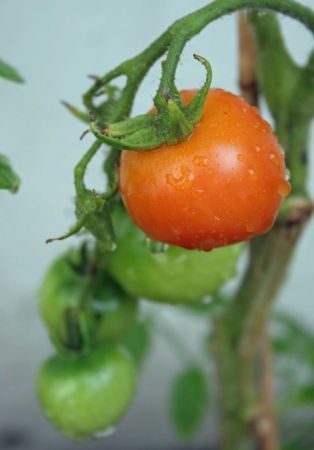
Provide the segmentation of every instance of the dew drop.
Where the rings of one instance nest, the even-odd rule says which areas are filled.
[[[269,157],[271,160],[275,159],[275,154],[274,153],[270,153]]]
[[[278,185],[278,194],[283,198],[285,198],[289,193],[291,189],[291,187],[289,183],[285,180],[281,180]]]
[[[244,155],[240,153],[237,155],[237,159],[240,161],[243,161],[244,159]]]
[[[184,190],[189,189],[194,178],[194,174],[193,173],[188,167],[184,166],[183,165],[180,169],[180,174],[174,174],[170,173],[166,174],[166,179],[167,183],[176,189]]]
[[[258,154],[261,150],[260,146],[256,146],[255,150],[256,148],[256,152],[258,152]]]
[[[94,433],[93,437],[96,439],[99,439],[110,436],[115,433],[116,429],[116,427],[110,427],[106,429],[105,430]]]
[[[249,175],[249,180],[251,181],[255,181],[256,179],[256,174],[254,169],[250,168],[247,171]]]
[[[196,156],[193,158],[193,162],[197,165],[202,167],[207,166],[208,166],[209,162],[209,159],[205,157],[200,156]]]
[[[258,227],[258,223],[255,221],[248,223],[246,227],[246,229],[249,233],[253,233],[257,231]]]

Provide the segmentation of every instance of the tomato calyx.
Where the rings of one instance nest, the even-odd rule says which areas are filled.
[[[172,145],[187,139],[200,119],[206,98],[211,82],[212,76],[211,67],[208,61],[204,58],[194,54],[194,58],[202,64],[206,70],[206,79],[204,84],[192,101],[186,106],[183,105],[174,85],[174,81],[164,75],[161,83],[154,101],[157,112],[152,114],[148,114],[140,115],[134,118],[102,126],[103,118],[98,116],[90,124],[90,129],[99,140],[115,147],[122,148],[129,150],[149,150],[159,147],[164,144]],[[164,65],[163,66],[163,75],[165,74]]]

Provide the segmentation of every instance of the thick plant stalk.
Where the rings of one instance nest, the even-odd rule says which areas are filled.
[[[260,450],[277,450],[279,446],[278,426],[276,416],[273,383],[272,356],[272,344],[267,329],[265,329],[262,345],[260,351],[260,359],[259,363],[260,371],[260,395],[262,406],[257,428],[256,432]],[[257,51],[253,35],[250,29],[247,15],[241,11],[238,16],[239,48],[239,82],[240,90],[242,95],[248,103],[257,107],[259,101],[258,84],[256,76]]]
[[[279,443],[278,428],[275,407],[273,375],[272,341],[266,329],[265,332],[262,342],[263,342],[260,359],[260,368],[261,374],[260,391],[262,407],[262,415],[259,421],[259,426],[256,428],[261,450],[275,450],[279,448]]]
[[[279,449],[272,395],[271,367],[269,346],[262,359],[263,373],[261,382],[259,382],[258,366],[258,354],[265,342],[265,332],[271,309],[284,280],[297,243],[312,211],[311,204],[306,197],[287,200],[287,213],[284,219],[278,221],[268,234],[253,240],[250,247],[250,260],[245,274],[239,288],[226,311],[214,324],[214,332],[213,347],[217,369],[219,392],[222,445],[222,450],[252,450],[258,448],[262,450],[275,450]],[[240,83],[247,101],[257,101],[257,85],[255,81],[254,66],[255,54],[245,20],[240,17],[240,47],[242,51],[240,59]],[[294,140],[293,133],[287,137],[290,148]]]
[[[283,222],[278,224],[265,236],[255,239],[252,246],[250,262],[242,282],[230,306],[221,318],[215,322],[214,339],[214,349],[220,389],[220,400],[223,450],[251,450],[256,448],[257,439],[263,429],[263,440],[266,441],[266,435],[271,432],[271,425],[265,418],[265,413],[258,389],[257,356],[260,347],[271,308],[281,287],[298,241],[311,213],[311,203],[304,201],[304,206],[297,211],[292,211],[290,216]]]

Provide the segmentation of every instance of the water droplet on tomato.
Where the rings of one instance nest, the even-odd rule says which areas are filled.
[[[154,254],[163,253],[169,248],[168,244],[163,243],[158,241],[153,240],[147,237],[146,238],[146,245],[150,252]]]
[[[276,154],[272,152],[271,152],[269,156],[269,157],[272,161],[272,162],[278,166],[279,166],[282,160],[282,156],[278,155],[280,154]]]
[[[290,181],[291,175],[291,173],[289,169],[287,168],[286,167],[285,175],[285,179],[286,181]]]
[[[194,178],[194,174],[188,167],[184,166],[183,165],[180,169],[180,173],[179,174],[175,173],[176,174],[170,173],[166,174],[166,179],[167,183],[176,189],[185,190],[189,189]]]
[[[239,161],[243,161],[244,159],[244,155],[239,153],[237,156],[237,158]]]
[[[209,162],[209,159],[205,157],[201,156],[196,156],[193,158],[193,162],[197,165],[202,167],[207,166],[208,166]]]
[[[252,221],[247,224],[246,229],[249,233],[253,233],[257,231],[259,225],[257,221]]]
[[[96,432],[93,436],[95,439],[99,439],[110,436],[115,433],[116,429],[116,427],[110,427],[106,429],[105,430]]]
[[[260,146],[256,146],[255,150],[256,148],[256,152],[260,152],[261,150]]]
[[[280,180],[278,184],[278,194],[283,198],[285,198],[289,193],[291,189],[291,187],[289,183],[286,180],[282,179],[284,180]]]
[[[257,177],[256,176],[255,170],[253,168],[249,168],[247,171],[249,176],[249,180],[251,181],[255,181]]]

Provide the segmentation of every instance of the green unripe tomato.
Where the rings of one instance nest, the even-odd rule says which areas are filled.
[[[81,263],[78,250],[71,250],[55,260],[48,270],[41,287],[39,295],[39,309],[42,317],[54,341],[59,340],[62,346],[78,350],[82,347],[84,338],[81,334],[79,321],[82,317],[88,325],[89,342],[98,343],[120,339],[133,325],[137,312],[137,301],[123,290],[108,274],[104,276],[102,271],[101,277],[85,274],[77,268]],[[70,330],[68,324],[72,325]]]
[[[148,247],[145,235],[131,220],[122,207],[116,207],[113,216],[114,225],[117,237],[117,249],[106,255],[107,269],[129,294],[159,302],[165,302],[174,304],[199,302],[207,295],[215,293],[227,280],[236,275],[237,263],[243,248],[243,243],[213,250],[209,252],[187,250],[173,246],[168,247],[163,253],[152,253]]]
[[[99,284],[95,289],[91,301],[91,306],[98,325],[95,328],[94,341],[98,343],[105,342],[109,340],[118,340],[126,334],[131,328],[134,323],[137,314],[138,306],[137,302],[134,297],[128,294],[110,277],[106,277],[103,283]]]
[[[89,353],[75,356],[57,355],[50,358],[41,368],[38,374],[36,387],[39,401],[44,414],[51,423],[65,436],[74,439],[81,439],[91,437],[115,425],[130,405],[135,391],[136,383],[136,377],[133,362],[127,353],[117,346],[108,344],[97,347]]]

